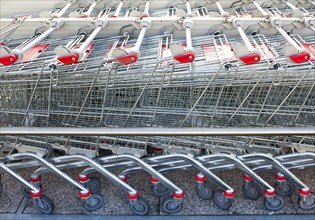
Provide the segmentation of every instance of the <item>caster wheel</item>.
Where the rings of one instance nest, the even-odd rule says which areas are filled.
[[[3,186],[0,182],[0,193],[1,193],[3,189]]]
[[[89,189],[92,194],[97,193],[99,192],[101,188],[101,184],[100,180],[96,177],[91,177],[89,181],[85,183],[85,187]]]
[[[30,193],[31,190],[27,187],[23,186],[21,186],[21,191],[23,195],[27,198],[31,198]],[[42,187],[41,183],[38,187],[38,188],[42,188]]]
[[[51,199],[48,197],[44,195],[43,194],[40,198],[36,198],[33,200],[38,210],[43,214],[51,214],[54,210],[55,206]]]
[[[282,197],[278,196],[274,196],[271,200],[272,201],[268,201],[265,197],[264,202],[264,204],[266,208],[267,209],[271,211],[277,211],[281,209],[284,205],[285,203]]]
[[[214,201],[217,206],[222,209],[225,210],[229,209],[232,205],[232,199],[225,197],[223,191],[221,190],[219,190],[214,193]]]
[[[163,201],[162,206],[162,211],[165,213],[169,214],[173,214],[178,212],[182,209],[182,205],[180,202],[180,204],[176,206],[173,201],[173,196],[172,198],[171,196],[167,198]]]
[[[102,206],[103,202],[103,198],[99,193],[95,193],[93,194],[88,198],[83,200],[83,206],[86,210],[91,212],[96,210],[100,208]]]
[[[131,210],[134,214],[144,216],[149,214],[150,206],[147,200],[143,198],[140,197],[136,200],[138,200],[138,204],[136,205],[134,205],[130,203],[129,204]]]
[[[279,183],[276,184],[275,188],[277,193],[282,196],[288,196],[292,194],[294,192],[295,188],[293,184],[289,181],[287,181],[281,186],[281,188]]]
[[[153,192],[156,196],[161,197],[163,197],[169,195],[171,191],[170,190],[170,189],[163,184],[161,183],[156,184],[158,185],[153,186]]]
[[[306,210],[313,209],[315,206],[315,197],[312,195],[310,196],[304,200],[300,197],[298,199],[298,203],[301,209]]]
[[[252,182],[251,183],[243,184],[242,189],[243,192],[246,197],[251,200],[256,200],[258,199],[260,195],[258,187],[256,183]]]
[[[202,184],[202,187],[198,187],[197,186],[196,191],[198,195],[198,196],[205,200],[210,200],[212,198],[213,194],[213,190],[211,186],[208,182],[204,182],[204,184]]]

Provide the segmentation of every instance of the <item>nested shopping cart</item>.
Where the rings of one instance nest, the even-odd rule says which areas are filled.
[[[0,160],[0,170],[7,172],[21,183],[23,195],[33,200],[36,207],[43,213],[53,213],[55,203],[43,193],[41,181],[45,173],[52,172],[76,188],[86,210],[94,211],[103,206],[100,180],[90,175],[96,171],[121,188],[133,213],[140,215],[148,215],[150,206],[145,198],[127,182],[129,174],[143,170],[151,175],[153,193],[161,199],[161,212],[172,214],[180,211],[185,195],[180,186],[164,176],[165,172],[196,169],[196,193],[205,200],[213,199],[216,205],[222,209],[230,209],[236,190],[215,173],[230,169],[239,169],[243,174],[243,192],[247,199],[257,200],[261,190],[267,210],[278,211],[285,205],[282,196],[287,196],[297,190],[299,195],[298,204],[303,209],[314,209],[315,199],[309,186],[293,174],[291,170],[312,168],[314,164],[315,128],[315,74],[314,1],[308,1],[219,1],[215,0],[195,1],[70,1],[40,3],[45,10],[16,9],[15,17],[9,9],[1,19],[0,72],[0,113],[1,123],[0,150],[4,155]],[[259,176],[262,171],[275,169],[275,186]],[[28,182],[18,174],[18,169],[30,168],[34,170]],[[72,179],[63,170],[82,169],[77,180]],[[122,172],[118,175],[114,172],[118,167]],[[209,182],[216,184],[216,190]]]

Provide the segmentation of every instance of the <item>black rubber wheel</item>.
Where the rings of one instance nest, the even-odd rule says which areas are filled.
[[[95,177],[91,177],[89,181],[85,183],[85,187],[89,189],[92,194],[97,193],[100,191],[101,187],[101,183],[99,179],[100,178]]]
[[[226,198],[224,195],[222,190],[219,190],[214,193],[214,201],[216,205],[220,208],[224,210],[228,210],[232,205],[232,199],[230,198]]]
[[[290,181],[286,181],[281,188],[279,183],[276,183],[275,188],[277,193],[282,196],[287,196],[291,195],[294,191],[295,189],[294,185]]]
[[[306,198],[305,202],[300,196],[298,199],[298,203],[300,208],[304,210],[306,210],[313,209],[315,206],[315,198],[312,194],[309,198]]]
[[[39,198],[37,198],[33,199],[34,202],[38,210],[43,214],[51,214],[54,210],[55,206],[51,199],[48,197],[44,195],[43,195]]]
[[[255,182],[249,182],[251,183],[243,184],[242,186],[242,190],[244,194],[246,197],[247,198],[251,200],[256,200],[258,199],[260,195],[259,190],[257,184],[253,183]]]
[[[96,210],[100,208],[101,207],[103,203],[103,199],[102,195],[98,193],[96,193],[92,194],[89,198],[83,200],[83,206],[86,210],[91,212]]]
[[[274,196],[274,198],[272,198],[272,202],[269,202],[265,197],[264,200],[264,204],[266,208],[267,209],[271,211],[277,211],[281,209],[285,204],[285,203],[282,197],[278,196]]]
[[[130,203],[129,204],[130,208],[133,213],[137,215],[144,216],[149,214],[150,206],[147,200],[141,197],[140,197],[137,199],[139,204],[136,206],[135,206]]]
[[[211,185],[209,184],[211,183],[205,182],[204,181],[203,188],[201,189],[197,187],[196,190],[196,194],[197,192],[198,196],[205,200],[210,200],[213,196],[214,190],[213,190]]]
[[[2,192],[3,188],[3,186],[1,182],[0,184],[0,194]]]
[[[182,204],[178,205],[179,206],[174,206],[173,201],[173,197],[171,196],[169,197],[164,200],[163,199],[162,207],[162,211],[165,213],[169,214],[173,214],[179,212],[182,208]]]
[[[157,183],[159,184],[159,186],[153,185],[153,192],[156,196],[161,197],[163,197],[169,195],[171,191],[168,187],[161,183]]]

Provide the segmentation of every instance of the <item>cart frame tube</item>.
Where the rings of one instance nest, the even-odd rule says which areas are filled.
[[[289,127],[275,128],[271,127],[257,128],[143,128],[79,128],[51,127],[0,127],[0,135],[45,135],[58,136],[62,135],[73,136],[267,136],[290,135],[315,135],[315,127]]]

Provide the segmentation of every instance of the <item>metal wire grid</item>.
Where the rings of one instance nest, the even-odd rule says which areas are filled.
[[[272,55],[278,65],[271,65],[274,60],[267,59],[256,65],[250,67],[241,65],[232,57],[226,55],[223,46],[230,44],[223,35],[210,37],[196,38],[193,43],[198,57],[193,65],[174,64],[173,62],[163,61],[160,66],[156,66],[157,57],[164,58],[162,46],[166,39],[160,37],[156,37],[146,40],[142,46],[144,52],[138,63],[127,67],[117,66],[111,66],[112,69],[88,68],[88,63],[70,66],[60,66],[56,74],[52,71],[43,70],[37,75],[21,74],[4,75],[1,81],[2,92],[1,107],[1,114],[5,119],[4,124],[15,126],[74,126],[95,127],[99,126],[114,127],[176,127],[275,126],[308,126],[314,119],[314,76],[311,65],[301,65],[295,66],[287,63],[285,59],[279,59],[278,54],[282,55],[280,49],[276,47],[272,50]],[[170,150],[170,148],[186,149],[210,149],[215,147],[236,149],[235,144],[236,139],[198,138],[189,140],[185,138],[177,139],[171,138],[151,139],[119,137],[115,138],[95,138],[79,137],[73,138],[30,137],[16,139],[26,145],[31,145],[32,141],[38,142],[38,146],[58,145],[85,149],[96,150],[100,147],[110,149],[124,147],[144,150],[148,146],[157,146]],[[264,139],[259,141],[255,138],[243,138],[238,142],[259,146],[254,149],[265,148],[279,150],[274,148],[274,140]],[[253,45],[272,45],[262,36],[258,35],[251,38]],[[296,137],[293,139],[301,144],[314,144],[313,138]],[[218,55],[213,63],[206,58],[211,55]],[[104,41],[111,46],[117,38]],[[94,54],[102,54],[102,49],[96,48]],[[205,44],[208,48],[205,54]],[[279,41],[280,37],[273,41]],[[104,42],[103,38],[98,42]],[[235,39],[231,44],[238,41]],[[218,59],[221,66],[217,64]]]

